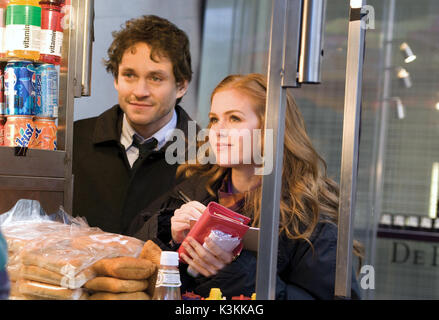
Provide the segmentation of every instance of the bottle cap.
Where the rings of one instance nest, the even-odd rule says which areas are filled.
[[[205,299],[208,300],[222,300],[222,293],[220,289],[218,288],[211,288],[209,295],[209,297]]]
[[[178,252],[170,251],[163,251],[161,254],[160,263],[161,265],[172,266],[178,266],[179,259]]]

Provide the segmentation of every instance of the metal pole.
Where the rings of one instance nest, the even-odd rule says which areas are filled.
[[[357,178],[361,105],[362,81],[362,73],[364,57],[365,29],[362,25],[361,18],[361,9],[365,4],[365,0],[350,1],[350,16],[348,38],[347,59],[345,93],[345,106],[343,127],[342,159],[341,163],[340,196],[337,251],[336,279],[335,280],[335,296],[342,298],[350,298],[351,288],[352,264],[353,228],[356,193],[356,182]]]
[[[284,34],[284,30],[286,7],[286,0],[273,0],[268,73],[267,96],[265,119],[265,131],[273,130],[273,141],[267,141],[267,135],[265,133],[264,144],[273,143],[273,155],[264,155],[264,157],[273,156],[273,169],[271,173],[263,176],[262,181],[262,191],[260,225],[257,266],[256,283],[256,296],[258,300],[274,300],[275,296],[275,291],[277,266],[278,233],[281,184],[281,178],[283,151],[284,121],[278,121],[285,118],[285,92],[281,86],[281,70],[283,54],[283,37],[278,37]]]
[[[392,53],[393,31],[395,11],[395,0],[388,0],[387,20],[385,32],[383,49],[384,53],[384,57],[382,89],[380,98],[381,102],[381,108],[378,113],[377,120],[380,125],[376,125],[378,129],[374,138],[374,152],[377,152],[374,174],[374,179],[371,192],[372,194],[372,204],[374,207],[372,218],[372,224],[369,243],[368,241],[367,254],[369,257],[369,264],[375,266],[375,257],[377,230],[381,215],[384,184],[385,158],[386,154],[389,107],[389,103],[391,95],[391,85],[393,69],[392,68]],[[366,294],[366,298],[373,299],[375,290],[367,290]]]
[[[279,226],[280,199],[282,183],[283,148],[284,142],[286,99],[286,87],[292,87],[297,85],[297,69],[301,0],[273,0],[268,68],[267,100],[266,104],[265,121],[266,133],[264,139],[264,145],[273,144],[273,153],[269,155],[264,155],[265,161],[267,157],[272,157],[272,172],[265,172],[262,178],[262,189],[261,210],[256,282],[256,296],[258,300],[271,300],[275,299]],[[266,134],[269,130],[273,132],[272,138]]]

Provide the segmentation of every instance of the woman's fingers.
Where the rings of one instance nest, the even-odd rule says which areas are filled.
[[[232,262],[234,257],[232,252],[228,252],[219,247],[216,243],[209,238],[206,238],[205,243],[206,246],[208,250],[209,251],[215,256],[220,259],[223,263],[228,264]]]
[[[177,243],[181,243],[184,239],[191,227],[191,220],[198,220],[204,211],[206,207],[199,202],[195,201],[191,201],[183,205],[178,209],[174,211],[174,215],[171,219],[171,232],[173,240]]]
[[[189,218],[188,220],[185,216],[181,216],[175,215],[171,218],[171,233],[173,240],[177,243],[181,243],[184,239],[189,231],[190,227],[190,225]]]
[[[187,237],[187,241],[184,242],[191,246],[192,251],[196,254],[196,255],[195,259],[199,259],[210,266],[212,266],[216,271],[221,269],[225,266],[226,262],[221,259],[204,247],[191,237]],[[190,255],[194,258],[194,256]]]
[[[192,218],[193,219],[198,220],[202,213],[199,209],[199,208],[190,203],[189,203],[182,205],[180,208],[174,211],[174,215],[180,216],[184,216],[188,219]]]
[[[201,203],[197,201],[192,201],[186,204],[189,205],[190,205],[199,211],[201,215],[205,210],[206,208],[206,206]]]
[[[217,270],[211,265],[205,262],[197,253],[190,244],[186,241],[182,244],[188,253],[188,255],[184,254],[186,253],[181,253],[182,258],[193,268],[197,271],[203,275],[207,277],[211,276],[217,273]]]

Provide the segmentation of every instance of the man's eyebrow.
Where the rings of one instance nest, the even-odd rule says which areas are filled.
[[[154,75],[159,75],[165,77],[167,77],[167,73],[165,71],[161,70],[151,70],[153,71],[149,71],[148,74],[149,76]],[[121,66],[121,72],[129,72],[136,73],[135,69],[134,69],[130,67],[125,67]]]
[[[147,73],[151,75],[156,75],[167,76],[167,73],[165,71],[161,70],[153,70]]]
[[[127,72],[126,71],[134,72],[135,70],[129,67],[125,67],[121,66],[121,71]]]

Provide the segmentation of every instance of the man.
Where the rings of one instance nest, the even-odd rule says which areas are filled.
[[[74,127],[73,162],[74,186],[73,215],[85,217],[91,226],[96,226],[108,232],[125,233],[133,218],[144,208],[175,185],[175,173],[178,164],[170,165],[165,161],[165,150],[173,142],[167,140],[167,134],[176,128],[182,130],[187,138],[189,116],[178,104],[186,92],[192,75],[188,35],[167,20],[156,16],[144,16],[140,18],[127,21],[123,29],[113,33],[114,40],[108,51],[109,58],[106,62],[106,69],[114,75],[114,87],[118,93],[118,104],[96,117],[75,122]]]

